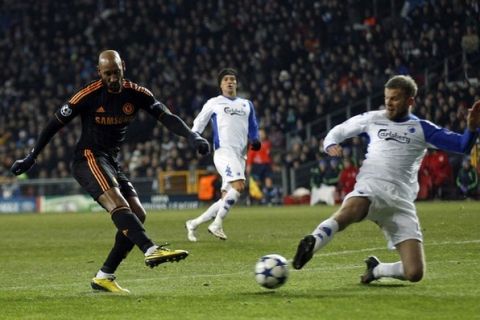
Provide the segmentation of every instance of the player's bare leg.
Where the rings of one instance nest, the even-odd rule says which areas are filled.
[[[397,251],[399,252],[401,260],[393,263],[382,263],[375,257],[369,257],[365,260],[367,267],[365,273],[361,276],[360,281],[361,283],[366,284],[384,277],[388,277],[413,282],[418,282],[423,278],[425,266],[423,247],[422,243],[416,239],[408,239],[396,245]]]

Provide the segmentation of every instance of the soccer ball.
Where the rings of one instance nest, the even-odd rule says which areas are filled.
[[[257,283],[266,288],[271,289],[275,289],[283,285],[287,280],[289,272],[287,260],[283,256],[276,254],[270,254],[262,257],[258,260],[255,266],[255,279]]]

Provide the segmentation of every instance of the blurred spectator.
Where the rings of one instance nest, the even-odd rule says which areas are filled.
[[[209,204],[218,200],[221,196],[220,188],[221,186],[221,178],[218,174],[213,166],[209,166],[207,169],[207,173],[199,178],[198,193],[198,199]]]
[[[312,189],[315,188],[320,188],[323,183],[324,185],[324,177],[327,170],[328,163],[326,159],[322,159],[318,161],[318,166],[313,166],[310,171],[310,186]]]
[[[425,157],[420,166],[418,174],[419,188],[419,190],[417,196],[417,200],[426,200],[431,198],[432,191],[433,185],[433,180],[430,172],[426,164]]]
[[[462,166],[458,172],[456,180],[456,184],[461,195],[465,198],[476,198],[478,194],[477,192],[479,184],[477,171],[472,167],[470,159],[467,158],[462,161]]]
[[[358,173],[358,168],[354,165],[349,157],[343,157],[343,168],[340,172],[338,184],[338,188],[340,193],[341,200],[349,193],[353,191],[356,181],[356,177]]]
[[[453,173],[452,168],[450,164],[448,155],[445,151],[441,150],[429,150],[423,161],[424,170],[427,170],[428,174],[431,178],[431,195],[435,198],[441,198],[445,195],[446,196],[452,197]]]
[[[314,166],[311,170],[310,175],[310,182],[311,190],[310,205],[314,205],[321,202],[331,205],[335,205],[335,198],[336,186],[329,186],[324,183],[324,179],[328,166],[328,161],[323,159],[319,161],[318,166]]]
[[[332,157],[329,161],[322,159],[319,161],[318,166],[311,169],[311,177],[310,184],[311,188],[310,205],[314,205],[320,202],[323,202],[329,205],[333,205],[339,201],[339,197],[337,189],[337,185],[339,180],[339,175],[338,160]]]
[[[257,151],[250,149],[248,150],[246,164],[246,173],[254,178],[264,194],[270,190],[273,187],[272,174],[271,142],[269,140],[265,129],[259,129],[259,137],[261,144],[261,149]]]
[[[337,158],[330,158],[328,167],[323,180],[326,185],[333,186],[337,186],[338,184],[340,172],[341,167]]]
[[[462,48],[467,57],[469,61],[473,60],[474,56],[479,54],[480,39],[474,26],[468,26],[467,25],[465,34],[462,36],[461,43]]]

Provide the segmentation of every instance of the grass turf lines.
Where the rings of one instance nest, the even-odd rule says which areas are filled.
[[[153,269],[144,266],[142,253],[136,248],[116,272],[118,283],[133,293],[127,297],[91,291],[89,282],[102,263],[112,244],[115,231],[107,213],[0,215],[0,319],[294,319],[480,319],[480,204],[476,202],[434,202],[417,204],[424,235],[427,266],[426,277],[419,283],[413,284],[396,280],[384,280],[365,286],[359,284],[359,276],[364,270],[363,259],[369,255],[376,255],[383,261],[392,262],[397,260],[396,252],[387,251],[383,233],[370,221],[354,225],[340,233],[299,272],[290,267],[290,276],[285,286],[273,291],[262,288],[254,281],[253,270],[256,260],[265,254],[277,253],[291,260],[299,240],[333,212],[334,208],[325,206],[307,207],[269,207],[233,208],[223,227],[229,237],[228,241],[220,241],[209,234],[203,224],[197,231],[199,243],[187,242],[184,221],[199,214],[200,210],[150,212],[147,218],[147,232],[156,242],[170,241],[170,247],[189,250],[191,255],[184,261],[165,264]]]

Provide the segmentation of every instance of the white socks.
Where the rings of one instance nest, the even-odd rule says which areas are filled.
[[[231,188],[226,194],[221,203],[214,221],[212,224],[214,224],[218,226],[222,226],[223,219],[226,217],[230,209],[236,202],[240,196],[240,194],[236,189],[232,188]]]
[[[144,255],[147,256],[153,253],[158,247],[157,245],[154,245],[149,248],[147,250]]]
[[[192,228],[196,228],[201,224],[211,220],[214,219],[217,214],[218,210],[220,207],[222,200],[223,199],[219,199],[219,200],[212,204],[206,211],[196,218],[191,220]]]
[[[215,218],[214,222],[211,223],[221,227],[223,220],[228,213],[230,209],[237,201],[241,194],[233,188],[230,188],[225,195],[223,199],[220,199],[211,205],[206,211],[196,218],[191,220],[191,224],[193,228],[197,228],[201,224],[211,220]]]
[[[326,245],[333,237],[336,232],[337,232],[339,228],[338,224],[335,219],[331,218],[329,218],[318,225],[317,227],[312,233],[316,240],[314,248],[314,252],[318,251],[320,249]]]
[[[113,274],[102,272],[104,271],[99,270],[96,275],[95,277],[99,279],[107,279],[112,277],[113,275]]]
[[[399,262],[391,263],[381,263],[376,267],[373,270],[373,274],[377,279],[383,277],[388,277],[395,278],[401,280],[405,280],[404,273],[403,265],[401,261],[397,261]]]

